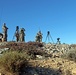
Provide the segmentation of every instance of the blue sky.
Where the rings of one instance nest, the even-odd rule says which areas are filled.
[[[9,28],[8,31],[8,41],[11,41],[15,32],[16,26],[19,26],[20,28],[24,27],[26,31],[25,32],[26,36],[25,37],[26,42],[30,41],[34,41],[35,39],[36,34],[39,30],[40,29],[42,31],[43,35],[43,43],[45,40],[47,35],[47,31],[50,31],[50,33],[55,43],[56,43],[57,40],[56,40],[58,37],[62,39],[60,39],[61,43],[65,43],[72,44],[76,43],[76,0],[0,0],[0,32],[2,32],[2,24],[5,23],[6,23],[7,27]],[[52,42],[51,40],[50,38],[50,42]]]

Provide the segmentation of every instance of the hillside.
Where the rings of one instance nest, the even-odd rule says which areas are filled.
[[[24,54],[24,52],[26,57],[26,55],[29,56],[25,59],[28,59],[28,64],[26,68],[25,66],[25,69],[19,73],[15,73],[17,74],[4,70],[5,69],[0,66],[0,71],[1,75],[3,74],[6,75],[76,75],[76,65],[75,61],[67,59],[68,58],[64,58],[65,54],[67,54],[67,52],[71,50],[76,49],[76,45],[75,44],[73,45],[63,44],[57,45],[59,44],[45,44],[33,42],[24,43],[20,42],[16,43],[17,42],[3,42],[5,43],[0,43],[0,54],[2,57],[4,53],[11,51],[18,51],[20,54],[20,52]]]

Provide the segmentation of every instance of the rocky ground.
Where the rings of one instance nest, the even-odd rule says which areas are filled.
[[[66,59],[62,58],[62,55],[66,53],[68,51],[72,49],[75,49],[76,47],[76,45],[75,44],[71,45],[65,44],[43,44],[43,46],[39,45],[42,47],[38,47],[38,49],[43,51],[47,53],[49,56],[47,57],[44,56],[39,54],[36,54],[36,59],[33,59],[29,60],[30,65],[33,65],[28,67],[27,67],[26,71],[20,74],[21,75],[76,75],[76,63],[73,61]],[[0,43],[0,53],[2,56],[3,51],[6,51],[10,49],[10,48],[13,49],[13,48],[18,49],[16,48],[20,49],[24,48],[24,49],[28,46],[25,46],[25,43],[11,43],[13,44],[6,42],[2,43]],[[7,74],[10,75],[12,74]]]

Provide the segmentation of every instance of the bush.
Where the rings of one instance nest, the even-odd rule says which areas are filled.
[[[76,62],[76,48],[74,49],[72,49],[68,51],[68,52],[63,55],[63,57]]]
[[[0,55],[0,67],[3,67],[6,71],[14,73],[16,72],[20,72],[24,70],[24,68],[28,66],[28,59],[29,59],[28,55],[26,55],[22,53],[20,53],[16,51],[10,51],[12,52],[8,52],[4,53],[1,57]]]
[[[11,50],[23,51],[24,50],[33,50],[34,48],[34,50],[39,47],[43,47],[43,44],[42,43],[34,42],[26,42],[28,43],[21,42],[23,43],[19,42],[20,43],[14,42],[9,42],[4,46],[0,46],[0,48],[9,48]]]

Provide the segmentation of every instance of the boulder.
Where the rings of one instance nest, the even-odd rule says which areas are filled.
[[[76,68],[75,68],[72,70],[72,74],[75,74],[76,75]]]

